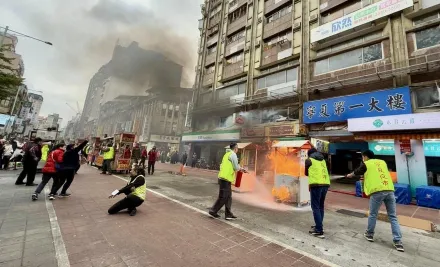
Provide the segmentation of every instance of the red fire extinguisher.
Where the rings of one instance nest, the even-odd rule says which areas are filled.
[[[238,172],[237,170],[235,184],[234,186],[237,188],[239,188],[240,187],[243,174],[243,173],[247,173],[247,171],[245,170],[239,170]]]

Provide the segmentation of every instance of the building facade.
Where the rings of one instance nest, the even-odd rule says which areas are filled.
[[[243,133],[257,133],[266,137],[262,130],[266,123],[282,125],[299,125],[296,132],[288,132],[284,137],[302,136],[307,131],[313,142],[326,149],[330,166],[334,167],[332,161],[341,163],[342,167],[332,168],[333,174],[344,174],[356,167],[360,161],[359,151],[366,148],[378,137],[347,131],[347,121],[352,118],[395,114],[436,112],[440,110],[439,94],[440,72],[440,1],[430,0],[310,0],[306,1],[290,0],[209,0],[202,5],[202,18],[200,25],[199,59],[196,68],[196,89],[192,126],[193,130],[214,146],[216,140],[220,149],[226,142],[243,140]],[[438,158],[426,160],[416,166],[425,170],[416,184],[426,184],[430,172],[439,178],[440,170],[432,168],[428,161],[438,162]],[[404,181],[409,168],[400,163],[394,169]],[[241,136],[218,134],[219,130],[226,131],[240,129]],[[359,103],[350,95],[372,93]],[[425,140],[414,135],[409,137],[421,147]],[[405,112],[400,113],[403,97],[406,101]],[[385,105],[382,109],[390,111],[382,113],[377,110],[378,104]],[[391,138],[399,142],[401,131]],[[199,142],[189,137],[188,143],[194,144]],[[312,101],[327,100],[313,106]],[[206,134],[213,131],[218,131],[209,138]],[[383,90],[389,90],[388,95],[379,93]],[[274,118],[266,114],[278,114]],[[205,152],[205,156],[216,153]]]

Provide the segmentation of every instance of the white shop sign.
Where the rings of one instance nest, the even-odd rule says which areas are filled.
[[[161,135],[151,134],[149,142],[159,142],[172,143],[176,143],[176,144],[180,143],[180,137],[176,136],[169,136]]]
[[[183,135],[182,137],[182,141],[185,142],[197,142],[218,141],[238,141],[240,138],[240,132],[238,131],[236,132],[215,132],[209,133],[191,134]]]
[[[348,132],[386,131],[397,130],[408,130],[431,129],[440,129],[440,112],[433,112],[431,113],[422,113],[412,114],[398,115],[375,117],[360,118],[352,119],[348,119]]]
[[[332,21],[311,30],[311,43],[316,42],[334,35],[341,33],[345,31],[375,20],[392,14],[407,8],[413,6],[413,0],[383,0],[376,3],[367,6],[357,11],[351,13],[338,19]]]

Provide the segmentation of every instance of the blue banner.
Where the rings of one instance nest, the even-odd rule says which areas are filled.
[[[307,102],[303,106],[303,120],[305,124],[342,121],[352,118],[357,118],[381,116],[393,115],[410,114],[412,113],[412,108],[411,104],[410,91],[409,87],[402,87],[393,89],[339,97]]]
[[[424,142],[423,140],[423,144],[425,156],[436,157],[440,157],[440,142],[436,141],[429,141],[425,140]]]
[[[373,151],[375,154],[376,155],[393,156],[395,155],[394,140],[390,141],[369,141],[368,143],[369,149]]]

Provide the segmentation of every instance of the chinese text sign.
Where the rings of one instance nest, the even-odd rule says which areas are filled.
[[[342,121],[353,118],[358,118],[393,115],[408,114],[412,113],[412,110],[409,86],[393,89],[373,92],[327,99],[308,102],[304,103],[303,110],[303,120],[305,124]]]

